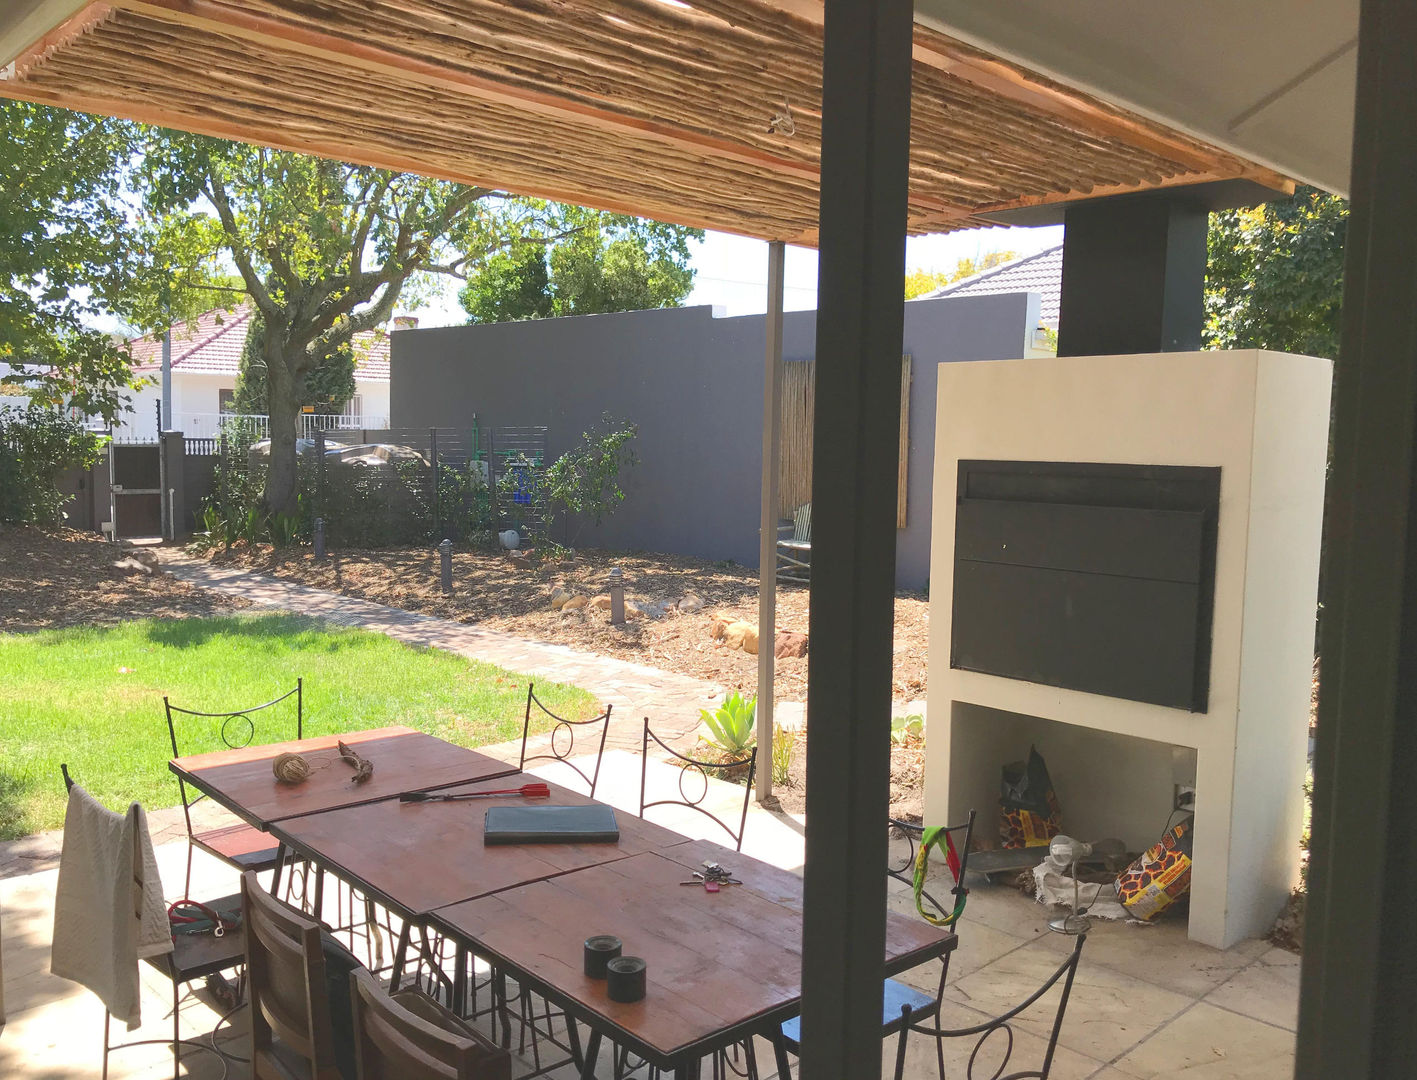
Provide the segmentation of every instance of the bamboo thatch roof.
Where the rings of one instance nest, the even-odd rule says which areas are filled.
[[[821,6],[811,0],[407,0],[110,0],[92,3],[18,50],[0,82],[0,94],[209,134],[769,239],[812,244],[817,226],[821,107]],[[1224,179],[1250,179],[1282,189],[1284,178],[1224,151],[1006,63],[925,27],[916,26],[913,82],[910,230],[929,233],[970,225],[977,214],[1151,188]]]

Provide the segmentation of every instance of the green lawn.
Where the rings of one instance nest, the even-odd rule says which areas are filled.
[[[67,762],[76,778],[105,803],[116,808],[135,799],[151,809],[178,804],[178,786],[165,765],[171,754],[162,698],[195,710],[216,711],[263,703],[293,687],[297,676],[304,678],[304,732],[308,736],[404,724],[467,746],[487,745],[520,737],[528,678],[440,651],[406,646],[381,634],[335,627],[291,614],[134,622],[111,628],[79,628],[24,634],[0,634],[0,840],[62,826],[64,799],[59,762]],[[587,692],[571,687],[539,682],[537,696],[562,715],[579,718],[595,715],[596,703]],[[255,716],[255,742],[272,742],[294,737],[293,701]],[[190,740],[179,743],[184,753],[223,748],[213,721],[190,719]]]

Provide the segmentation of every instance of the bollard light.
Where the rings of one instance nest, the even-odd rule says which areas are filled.
[[[323,517],[318,517],[314,519],[313,534],[314,555],[316,559],[324,559],[326,555],[325,542],[325,523]]]
[[[611,568],[608,577],[610,600],[610,619],[613,625],[623,625],[625,621],[625,613],[623,579],[623,572],[619,566]]]
[[[441,560],[441,590],[444,595],[449,595],[453,592],[452,579],[452,541],[445,538],[439,545]]]

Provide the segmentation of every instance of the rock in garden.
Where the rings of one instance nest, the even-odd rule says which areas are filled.
[[[677,610],[682,613],[687,614],[692,614],[701,611],[705,606],[704,600],[695,594],[689,593],[684,596],[677,604]]]
[[[713,619],[711,633],[713,640],[719,640],[723,639],[728,627],[734,624],[736,620],[730,617],[722,615],[716,615]]]
[[[778,631],[775,636],[774,649],[774,657],[779,658],[794,658],[807,656],[808,637],[805,633],[789,631]]]
[[[590,610],[609,610],[611,606],[611,598],[606,593],[593,598],[589,603]]]
[[[125,573],[135,573],[152,574],[152,567],[132,556],[128,556],[113,563],[113,568]]]
[[[532,567],[532,551],[519,549],[517,550],[509,550],[507,554],[512,564],[522,568],[529,569]]]
[[[572,597],[571,593],[557,586],[552,592],[550,599],[550,603],[553,610],[561,610]]]
[[[725,630],[723,639],[730,648],[741,649],[748,653],[756,655],[758,650],[758,629],[750,623],[740,621],[730,624]]]
[[[663,618],[666,613],[666,609],[661,603],[643,603],[626,600],[626,614],[633,617],[644,617],[654,621]]]
[[[564,613],[581,610],[587,607],[588,601],[586,597],[579,595],[572,595],[558,608]]]

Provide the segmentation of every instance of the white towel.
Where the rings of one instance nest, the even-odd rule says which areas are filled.
[[[136,802],[122,816],[106,809],[78,785],[70,788],[56,896],[51,973],[77,981],[96,993],[114,1017],[126,1022],[130,1031],[140,1024],[139,960],[171,951],[173,946],[161,884],[144,811]]]

